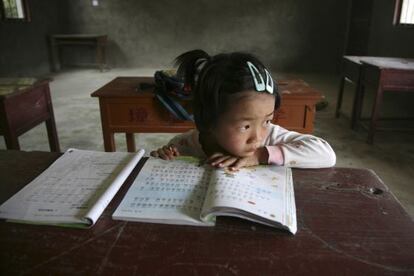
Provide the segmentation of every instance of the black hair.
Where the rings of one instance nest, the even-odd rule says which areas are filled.
[[[178,66],[177,75],[179,78],[183,79],[185,84],[190,86],[193,94],[193,108],[195,123],[197,128],[200,132],[208,132],[211,128],[215,126],[220,115],[227,111],[231,99],[231,95],[237,93],[250,90],[256,91],[254,80],[247,64],[247,61],[251,62],[258,70],[262,76],[266,77],[265,67],[256,57],[250,54],[240,52],[226,53],[210,56],[205,51],[197,49],[182,54],[175,59],[175,65]],[[275,95],[275,111],[280,107],[280,95],[278,91],[276,82],[274,80],[273,91],[272,95]],[[268,93],[265,91],[257,93]]]

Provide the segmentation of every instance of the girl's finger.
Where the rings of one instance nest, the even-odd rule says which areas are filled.
[[[180,153],[177,148],[174,148],[173,150],[174,156],[180,156]]]
[[[151,151],[150,155],[153,157],[159,157],[158,153],[156,152],[158,151]]]
[[[233,165],[229,167],[230,170],[235,171],[239,170],[241,168],[246,166],[246,159],[241,158],[239,159],[235,162],[234,163]]]
[[[177,147],[172,144],[169,146],[169,147],[174,157],[175,156],[179,156],[180,154],[177,148]]]
[[[214,158],[209,159],[211,160],[206,161],[213,166],[215,166],[224,161],[225,160],[226,160],[230,157],[226,155],[227,156],[222,155],[220,156],[218,156]]]
[[[164,154],[168,156],[170,158],[168,159],[173,159],[174,155],[174,154],[171,147],[169,146],[163,146],[163,148],[162,148],[164,152]]]
[[[224,157],[220,157],[212,163],[213,166],[220,167],[225,167],[229,165],[227,164],[230,164],[236,160],[236,158],[232,156],[222,156]],[[234,161],[229,161],[229,160],[233,160]]]
[[[164,152],[163,148],[159,148],[157,152],[160,158],[166,160],[170,160],[169,156],[165,154],[165,150]]]
[[[209,163],[213,160],[219,157],[225,156],[221,153],[215,153],[213,154],[207,158],[206,162]]]
[[[238,161],[238,158],[234,157],[229,157],[228,159],[224,160],[217,165],[220,167],[229,167],[231,166]]]

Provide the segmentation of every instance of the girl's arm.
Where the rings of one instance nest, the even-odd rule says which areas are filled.
[[[274,125],[266,142],[269,158],[269,164],[285,165],[285,166],[301,168],[316,168],[331,167],[335,165],[336,161],[336,157],[335,153],[329,144],[324,140],[315,136],[306,134],[301,134],[297,132],[287,130],[279,126]]]

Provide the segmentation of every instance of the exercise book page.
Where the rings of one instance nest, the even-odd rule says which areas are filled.
[[[200,221],[200,214],[212,170],[205,165],[201,166],[198,159],[187,157],[181,157],[174,160],[164,160],[156,158],[149,158],[129,189],[124,198],[116,210],[113,215],[114,219],[149,222],[175,224],[206,225],[213,224]]]
[[[207,194],[205,204],[203,208],[203,216],[208,214],[210,209],[218,210],[222,207],[225,211],[227,207],[239,209],[262,217],[269,220],[285,224],[287,208],[287,200],[286,187],[290,171],[287,167],[267,166],[256,166],[252,167],[243,168],[236,172],[230,171],[225,169],[217,170],[213,174],[210,188]],[[240,212],[245,217],[246,212]]]
[[[86,220],[85,216],[98,201],[102,204],[107,204],[111,199],[106,198],[114,195],[142,156],[142,152],[136,154],[117,152],[112,153],[69,149],[47,169],[21,190],[0,206],[0,217],[9,219],[38,222],[69,223],[81,223],[92,224],[91,220],[96,220],[106,206],[97,208],[101,210],[93,212],[94,217]],[[117,185],[116,189],[112,189],[111,185]],[[112,191],[108,194],[104,195],[108,189]],[[124,171],[127,166],[129,171]]]

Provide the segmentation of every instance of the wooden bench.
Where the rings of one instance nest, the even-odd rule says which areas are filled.
[[[52,71],[56,71],[60,70],[61,66],[60,53],[61,48],[68,46],[90,46],[95,47],[96,51],[96,64],[99,68],[101,73],[106,66],[106,55],[107,35],[97,34],[55,34],[48,37],[50,54],[51,63],[51,67]]]

